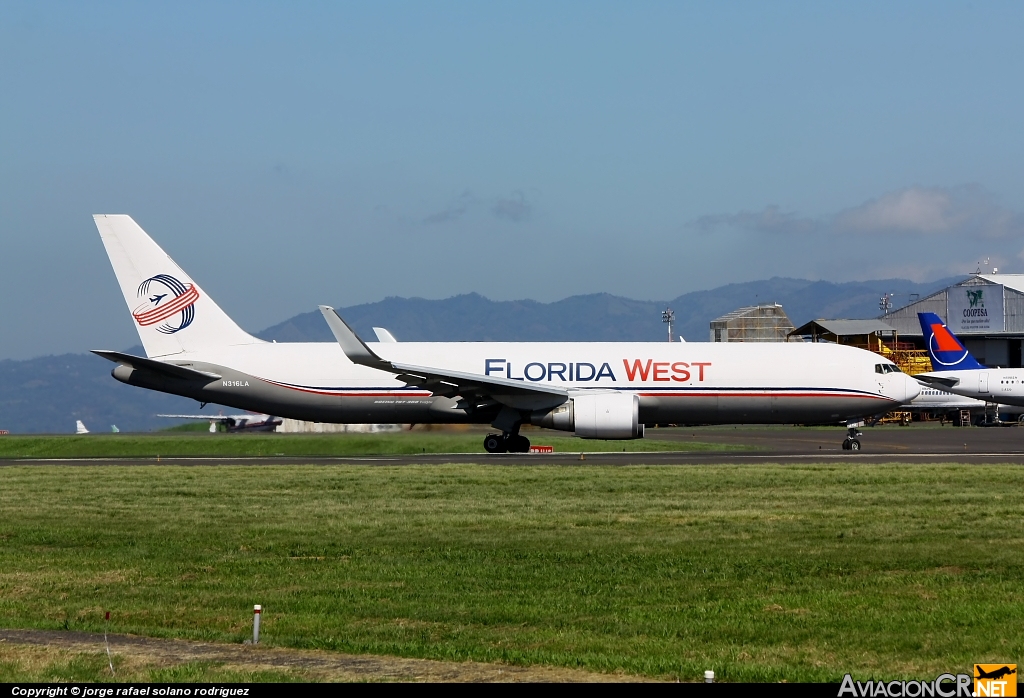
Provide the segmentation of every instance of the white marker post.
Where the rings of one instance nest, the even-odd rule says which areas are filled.
[[[713,683],[714,681],[715,674],[713,670],[706,670],[704,673],[704,683]]]
[[[261,605],[254,605],[253,637],[253,645],[258,644],[259,638],[260,625],[261,609],[262,611]]]

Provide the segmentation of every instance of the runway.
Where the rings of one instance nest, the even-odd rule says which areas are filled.
[[[948,463],[988,464],[997,463],[1024,465],[1024,427],[941,427],[936,424],[916,424],[906,427],[891,425],[863,428],[862,450],[858,452],[843,451],[840,446],[846,431],[840,428],[777,426],[648,429],[647,438],[660,441],[692,442],[720,444],[726,448],[742,447],[749,450],[722,450],[582,453],[578,451],[543,454],[496,454],[478,453],[328,457],[157,457],[42,459],[0,459],[0,466],[31,465],[115,466],[142,465],[212,466],[225,465],[259,466],[312,464],[317,465],[345,464],[375,466],[401,466],[452,463],[478,463],[499,466],[546,465],[557,466],[582,465],[620,466],[645,464],[658,465],[758,464],[861,463]],[[535,445],[543,444],[545,432],[531,432],[529,436]],[[616,442],[607,442],[612,449]]]

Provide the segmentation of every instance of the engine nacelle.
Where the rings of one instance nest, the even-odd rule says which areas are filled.
[[[644,438],[644,426],[639,420],[639,398],[635,394],[616,392],[576,396],[550,411],[533,413],[530,422],[536,425],[566,431],[574,431],[576,436],[583,438],[602,439],[629,439]]]

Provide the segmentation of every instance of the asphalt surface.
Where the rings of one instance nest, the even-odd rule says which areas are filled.
[[[952,427],[928,423],[902,427],[895,425],[862,428],[861,452],[842,451],[841,446],[846,429],[782,426],[754,427],[710,427],[649,429],[646,438],[662,441],[698,442],[747,447],[753,450],[731,451],[626,452],[528,454],[466,454],[391,455],[355,457],[162,457],[158,462],[156,458],[33,459],[0,460],[0,465],[140,465],[153,464],[190,466],[308,464],[406,465],[448,463],[479,463],[510,466],[523,465],[599,465],[672,464],[676,465],[838,462],[878,463],[891,462],[928,463],[952,462],[967,463],[1006,463],[1024,465],[1024,427]],[[529,436],[535,445],[544,444],[544,433],[531,432]]]

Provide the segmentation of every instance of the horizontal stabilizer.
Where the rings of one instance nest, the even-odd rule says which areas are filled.
[[[960,383],[960,378],[942,377],[931,374],[918,374],[913,377],[920,382],[931,387],[936,387],[942,389],[952,388]]]
[[[208,421],[216,421],[231,420],[240,421],[244,420],[255,421],[264,421],[270,417],[264,414],[253,414],[236,414],[232,415],[216,414],[202,415],[204,414],[157,414],[156,417],[179,419],[192,419]]]
[[[183,380],[201,381],[205,383],[222,378],[219,374],[211,373],[173,364],[114,351],[104,350],[91,350],[94,354],[113,362],[129,366],[139,370],[146,370],[176,379]]]

